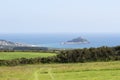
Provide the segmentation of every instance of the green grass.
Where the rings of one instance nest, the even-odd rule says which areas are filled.
[[[19,66],[9,67],[1,66],[0,69],[0,80],[120,80],[120,61],[115,61],[111,62],[95,62],[83,63],[79,63],[63,64],[43,64],[29,65]]]
[[[34,52],[0,52],[0,60],[7,60],[19,58],[31,58],[38,57],[42,57],[55,56],[57,54],[52,53],[48,53]]]

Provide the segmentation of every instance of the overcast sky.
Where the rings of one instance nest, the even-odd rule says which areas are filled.
[[[0,0],[0,33],[120,33],[120,0]]]

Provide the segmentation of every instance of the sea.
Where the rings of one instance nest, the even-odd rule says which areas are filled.
[[[40,34],[0,34],[0,39],[9,41],[13,42],[17,42],[27,44],[35,45],[41,47],[45,47],[54,48],[69,49],[67,48],[71,49],[72,47],[72,49],[81,48],[99,47],[104,46],[110,46],[108,47],[119,46],[120,44],[120,34],[97,34],[81,33],[60,33],[58,34],[54,33],[44,34],[40,33],[42,34],[38,33]],[[78,38],[76,37],[81,37],[88,40],[91,43],[87,44],[64,44],[64,45],[60,43],[65,42],[71,40],[75,38]]]

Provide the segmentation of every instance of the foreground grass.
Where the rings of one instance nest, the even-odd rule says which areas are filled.
[[[30,65],[19,66],[9,67],[1,66],[0,69],[0,80],[120,80],[120,63],[119,61],[115,61],[113,62],[99,62],[83,63],[79,63],[63,64],[46,64]]]
[[[57,55],[53,53],[49,53],[35,52],[0,52],[0,60],[7,60],[19,58],[29,58],[42,57],[54,56]]]

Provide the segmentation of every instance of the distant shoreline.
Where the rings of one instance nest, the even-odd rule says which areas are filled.
[[[64,45],[69,44],[67,45],[74,44],[89,44],[91,42],[63,42],[60,44]]]

